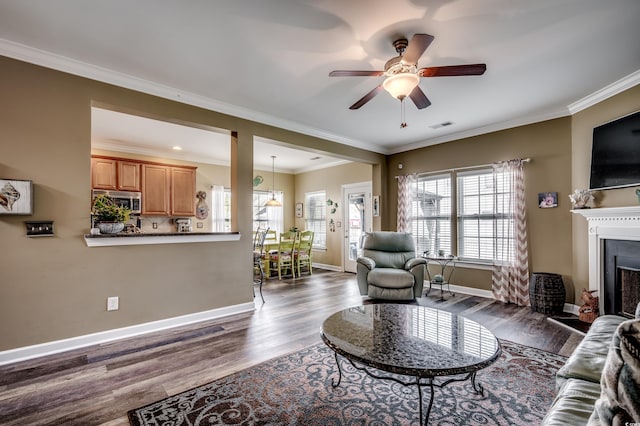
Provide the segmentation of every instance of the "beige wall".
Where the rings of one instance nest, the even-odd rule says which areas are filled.
[[[0,216],[0,289],[0,351],[108,330],[252,301],[251,235],[253,176],[253,137],[257,135],[349,159],[357,159],[373,164],[385,162],[383,155],[284,130],[32,65],[0,56],[0,177],[32,180],[34,185],[34,214],[30,216]],[[90,126],[92,105],[183,123],[234,131],[230,145],[232,162],[228,180],[234,193],[232,209],[235,229],[243,236],[236,242],[88,248],[81,237],[89,228],[88,209],[90,202]],[[55,220],[55,237],[27,239],[24,220]],[[120,296],[120,311],[106,312],[106,296]]]
[[[372,165],[359,163],[351,163],[320,170],[302,173],[295,176],[295,202],[304,203],[305,193],[324,190],[328,199],[338,202],[339,206],[335,214],[331,214],[329,209],[327,213],[328,219],[332,219],[336,222],[343,222],[344,207],[342,200],[342,185],[354,183],[368,182],[372,180]],[[342,266],[342,249],[344,230],[344,222],[341,228],[336,228],[335,232],[331,232],[327,226],[327,247],[326,251],[314,250],[313,255],[313,262],[338,267]],[[305,228],[304,218],[298,218],[295,223],[300,230]]]
[[[251,302],[251,242],[253,159],[254,135],[372,165],[373,194],[381,194],[382,214],[374,223],[374,229],[394,229],[397,198],[395,178],[400,161],[405,166],[401,173],[422,172],[487,163],[518,157],[532,157],[532,163],[525,166],[526,174],[531,271],[561,272],[568,290],[568,301],[575,300],[573,289],[586,286],[586,224],[571,216],[567,196],[573,188],[587,187],[591,127],[640,108],[640,88],[633,89],[569,117],[442,144],[388,157],[364,150],[198,108],[5,58],[0,56],[0,177],[34,181],[34,214],[30,216],[0,216],[0,351],[228,306]],[[234,228],[243,235],[239,242],[119,247],[87,248],[81,236],[88,231],[88,207],[90,203],[90,122],[92,105],[183,123],[232,131],[229,184],[233,191],[232,203]],[[54,220],[56,236],[49,238],[26,238],[24,220]],[[471,269],[456,272],[455,283],[489,289],[489,273]],[[635,205],[633,189],[606,190],[601,199],[602,206]],[[558,191],[561,205],[555,209],[537,209],[537,192]],[[106,312],[106,296],[120,296],[120,311]],[[296,191],[310,184],[281,183],[277,173],[275,186]],[[293,206],[285,215],[285,224],[294,223]]]
[[[571,221],[570,204],[567,197],[570,192],[571,168],[571,119],[567,117],[482,135],[394,155],[389,158],[389,202],[390,230],[395,227],[397,216],[397,184],[394,178],[396,174],[419,173],[486,164],[516,158],[531,158],[531,162],[524,167],[525,172],[528,236],[530,260],[529,267],[531,272],[550,272],[562,274],[567,288],[569,302],[573,300],[571,237]],[[451,281],[455,284],[487,290],[491,290],[491,271],[458,267]],[[538,192],[558,192],[559,208],[539,209],[537,200]],[[404,168],[397,168],[401,162]]]
[[[576,114],[572,118],[572,189],[584,189],[589,187],[590,165],[591,160],[592,132],[594,127],[607,122],[640,110],[640,86],[636,86],[618,95],[599,103]],[[589,288],[588,266],[588,237],[587,222],[585,218],[579,215],[573,215],[573,250],[574,256],[573,273],[576,289]],[[597,207],[615,207],[637,205],[638,200],[635,194],[636,186],[627,188],[613,189],[597,191],[595,195]],[[577,299],[575,304],[581,304]]]

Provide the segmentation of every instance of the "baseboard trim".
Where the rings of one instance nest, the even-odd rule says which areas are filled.
[[[450,287],[452,292],[465,294],[473,296],[477,296],[486,298],[495,299],[493,295],[492,291],[463,286],[455,285],[451,284]],[[579,306],[573,304],[565,303],[563,307],[563,312],[572,314],[577,315],[579,314]],[[425,284],[425,289],[428,289],[429,285],[427,281]],[[440,286],[434,286],[438,291]]]
[[[0,352],[0,365],[3,365],[54,354],[66,351],[149,333],[219,318],[231,315],[253,311],[255,307],[254,303],[250,302],[176,317],[115,329],[29,346],[4,351]]]
[[[568,313],[570,313],[576,315],[576,316],[579,315],[579,309],[580,307],[574,304],[571,304],[565,303],[563,307],[563,312]]]
[[[332,265],[317,263],[313,262],[313,267],[316,268],[316,267],[319,268],[328,270],[336,272],[343,272],[343,270],[340,266]]]
[[[463,286],[455,285],[450,285],[451,291],[455,293],[460,293],[475,296],[494,299],[492,291]],[[438,290],[440,286],[435,286]],[[428,282],[425,287],[428,288]]]

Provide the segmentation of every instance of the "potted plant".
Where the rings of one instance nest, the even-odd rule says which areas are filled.
[[[108,195],[99,195],[94,199],[92,213],[94,221],[97,225],[101,233],[107,234],[120,232],[124,227],[124,223],[129,220],[131,211],[127,207],[117,205]]]

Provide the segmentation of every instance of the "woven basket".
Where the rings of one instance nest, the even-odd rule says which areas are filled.
[[[531,276],[529,289],[531,306],[533,311],[549,315],[562,314],[565,301],[566,293],[561,274],[547,273],[537,273],[533,272]]]

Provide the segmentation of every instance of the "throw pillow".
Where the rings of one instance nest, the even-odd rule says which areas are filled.
[[[612,341],[601,377],[601,385],[602,389],[600,398],[596,401],[595,409],[602,424],[615,425],[623,425],[631,423],[640,423],[640,320],[631,320],[623,323],[618,327]]]

